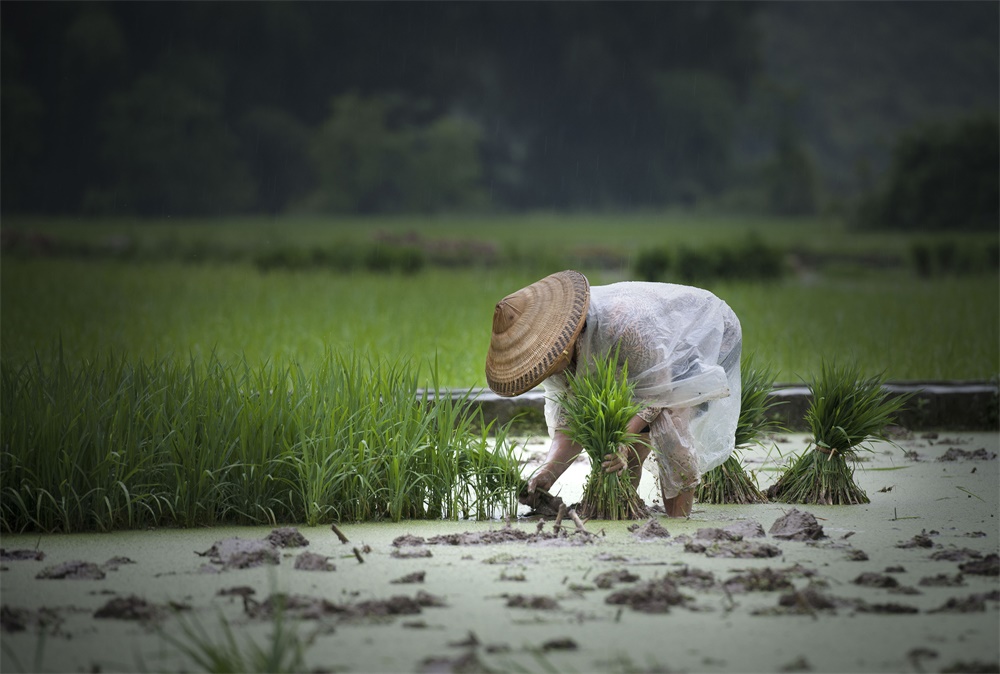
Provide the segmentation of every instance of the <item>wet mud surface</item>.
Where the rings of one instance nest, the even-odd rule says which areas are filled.
[[[191,661],[166,647],[165,634],[181,636],[181,624],[197,624],[206,636],[222,644],[226,629],[247,642],[267,645],[279,618],[291,625],[313,671],[394,672],[543,671],[718,671],[862,671],[881,672],[996,671],[1000,660],[1000,537],[998,529],[996,434],[971,438],[915,439],[881,453],[857,476],[874,501],[869,507],[760,504],[745,506],[697,506],[690,520],[676,520],[657,515],[637,522],[576,521],[563,507],[547,518],[524,508],[513,521],[467,522],[339,523],[335,526],[134,532],[101,536],[4,536],[0,633],[4,646],[2,671],[18,671],[15,661],[30,664],[42,638],[42,669],[49,671],[136,671],[136,653],[159,658],[147,671],[191,671]],[[960,456],[950,449],[974,443],[991,449]]]

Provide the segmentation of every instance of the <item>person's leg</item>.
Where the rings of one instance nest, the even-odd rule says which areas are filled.
[[[673,432],[669,436],[669,443],[665,443],[664,454],[661,460],[670,469],[665,473],[670,475],[669,491],[664,484],[664,473],[661,473],[661,495],[667,515],[671,517],[689,517],[693,508],[694,492],[699,478],[693,438],[690,431],[691,408],[678,410],[665,410],[671,422]]]
[[[693,507],[694,497],[694,490],[689,490],[680,493],[676,496],[671,498],[664,498],[664,508],[668,517],[681,518],[689,518]]]

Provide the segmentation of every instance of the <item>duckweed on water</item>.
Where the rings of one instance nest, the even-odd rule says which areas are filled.
[[[74,367],[57,357],[54,362],[0,363],[0,446],[0,525],[3,531],[80,531],[175,525],[186,526],[302,522],[310,525],[333,521],[504,516],[515,509],[520,474],[504,428],[497,429],[470,413],[467,400],[419,393],[419,373],[408,363],[330,353],[309,372],[294,364],[227,364],[212,356],[205,362],[143,361],[112,355]],[[437,390],[436,372],[431,372],[431,391]]]

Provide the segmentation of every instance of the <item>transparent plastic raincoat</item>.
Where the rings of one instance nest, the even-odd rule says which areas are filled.
[[[734,439],[740,408],[740,362],[742,335],[739,320],[727,304],[706,290],[665,283],[622,282],[604,286],[592,286],[586,324],[576,343],[576,367],[613,352],[618,346],[620,363],[627,360],[629,381],[635,384],[635,399],[646,407],[640,414],[649,424],[650,440],[656,457],[663,497],[671,498],[696,486],[702,474],[723,463],[734,449]],[[545,379],[545,413],[550,435],[568,426],[557,398],[569,392],[566,374],[560,373]]]

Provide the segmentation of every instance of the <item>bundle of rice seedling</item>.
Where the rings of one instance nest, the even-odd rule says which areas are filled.
[[[627,381],[627,362],[623,364],[619,373],[617,354],[604,358],[600,358],[588,366],[582,366],[578,372],[568,374],[569,392],[559,397],[568,421],[568,435],[585,449],[591,461],[591,472],[585,485],[582,501],[576,510],[582,518],[617,520],[646,518],[649,512],[633,487],[628,470],[617,473],[607,473],[600,467],[605,455],[617,452],[620,446],[630,447],[640,441],[640,437],[627,431],[627,423],[642,409],[642,405],[633,401],[634,386]]]
[[[747,473],[741,461],[739,449],[759,442],[766,433],[780,429],[780,424],[768,415],[770,409],[781,403],[769,397],[776,377],[768,366],[757,366],[755,357],[752,353],[741,361],[741,408],[735,436],[735,450],[724,463],[704,473],[694,496],[701,503],[723,503],[740,504],[765,503],[769,500],[758,488],[755,478]]]
[[[813,444],[803,453],[794,459],[776,483],[768,489],[767,495],[774,500],[789,503],[810,503],[826,505],[860,504],[870,502],[865,492],[854,481],[853,475],[860,451],[872,451],[870,442],[888,439],[886,431],[897,413],[907,402],[909,395],[891,397],[884,387],[884,376],[864,378],[856,366],[839,366],[823,363],[819,379],[810,387],[812,399],[806,413],[806,421],[813,435]]]

